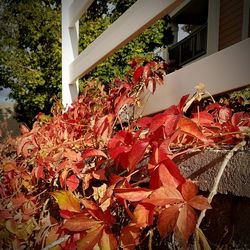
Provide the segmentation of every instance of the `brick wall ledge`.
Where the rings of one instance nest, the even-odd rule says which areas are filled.
[[[182,174],[187,178],[198,181],[199,186],[202,191],[211,191],[215,178],[222,163],[229,150],[220,150],[206,149],[208,150],[192,152],[176,158],[174,160],[179,166]],[[243,150],[237,151],[228,163],[221,179],[218,189],[218,193],[225,194],[231,194],[237,196],[246,197],[250,198],[250,151],[248,147]]]

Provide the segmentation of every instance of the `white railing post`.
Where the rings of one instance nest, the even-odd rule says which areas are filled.
[[[70,25],[70,7],[74,0],[62,0],[62,102],[65,108],[71,105],[74,100],[78,97],[79,91],[79,85],[78,80],[70,83],[70,75],[69,66],[74,60],[78,55],[78,51],[79,29],[79,21],[76,21],[74,25]]]

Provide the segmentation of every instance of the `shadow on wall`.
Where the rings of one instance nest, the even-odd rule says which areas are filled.
[[[4,140],[7,136],[12,135],[10,136],[15,136],[19,135],[19,124],[16,120],[15,118],[14,105],[10,103],[0,103],[0,140]]]

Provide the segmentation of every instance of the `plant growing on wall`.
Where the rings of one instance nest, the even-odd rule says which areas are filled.
[[[7,143],[2,145],[0,175],[0,240],[1,248],[12,249],[92,249],[96,247],[103,249],[140,249],[167,246],[173,235],[174,243],[186,247],[190,242],[190,237],[195,231],[198,215],[201,210],[211,208],[207,198],[199,194],[197,184],[182,175],[173,160],[177,156],[185,153],[194,148],[201,148],[221,144],[235,144],[244,139],[244,129],[249,127],[249,115],[242,112],[233,114],[229,108],[213,103],[204,110],[187,117],[184,112],[191,103],[187,96],[182,97],[179,103],[168,108],[163,112],[150,117],[144,117],[137,120],[132,117],[133,108],[139,101],[139,93],[146,88],[154,92],[157,84],[163,84],[163,76],[168,68],[164,63],[151,62],[143,63],[138,60],[130,61],[131,68],[124,80],[115,79],[108,89],[91,81],[82,94],[65,113],[61,113],[60,105],[52,109],[53,116],[49,118],[39,114],[31,131],[24,124],[21,128],[22,135],[16,139],[9,138]],[[200,97],[204,88],[200,85],[193,99]]]

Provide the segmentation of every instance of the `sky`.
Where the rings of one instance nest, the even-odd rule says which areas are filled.
[[[0,91],[0,102],[6,102],[9,103],[14,101],[9,99],[8,98],[8,94],[10,93],[10,89],[6,88]]]

